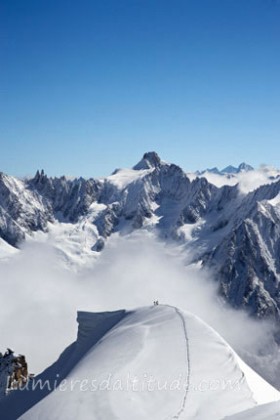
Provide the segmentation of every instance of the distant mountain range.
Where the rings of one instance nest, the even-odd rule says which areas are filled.
[[[207,173],[211,173],[219,175],[230,175],[237,174],[254,170],[254,168],[250,165],[244,162],[237,167],[230,165],[221,170],[220,170],[216,167],[208,169],[201,171],[197,171],[197,174],[201,175]]]
[[[68,229],[72,229],[75,235],[67,234],[68,241],[71,237],[71,250],[76,246],[82,254],[92,254],[101,252],[111,234],[120,231],[124,234],[139,229],[147,229],[154,232],[165,240],[171,240],[185,247],[186,255],[191,250],[192,261],[201,263],[203,267],[210,268],[219,282],[221,295],[235,308],[245,308],[256,317],[272,317],[279,320],[280,308],[280,181],[276,178],[273,182],[267,177],[267,183],[247,193],[241,193],[238,185],[216,187],[203,176],[191,178],[177,165],[163,162],[155,152],[149,152],[131,169],[118,169],[111,175],[102,179],[86,179],[50,178],[42,171],[38,171],[33,179],[22,180],[0,173],[0,238],[4,247],[18,247],[25,238],[37,231],[47,232],[50,226],[55,223],[67,223]],[[245,171],[254,174],[252,167],[243,163],[237,168],[229,166],[220,172],[227,175]],[[60,250],[70,260],[71,252],[67,249],[66,242],[62,237],[59,242]]]

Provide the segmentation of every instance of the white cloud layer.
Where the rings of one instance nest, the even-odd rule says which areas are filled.
[[[242,172],[230,176],[215,174],[216,173],[206,172],[201,176],[205,177],[208,181],[218,187],[223,187],[221,186],[228,185],[233,186],[239,184],[240,192],[245,194],[252,191],[256,189],[262,185],[269,184],[279,180],[280,175],[280,171],[272,167],[265,166],[261,166],[260,168],[250,171],[246,172]],[[192,174],[188,174],[191,180],[196,177]]]

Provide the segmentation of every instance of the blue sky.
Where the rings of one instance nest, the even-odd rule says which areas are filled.
[[[189,170],[246,162],[256,165],[267,163],[280,166],[280,2],[273,0],[84,0],[77,1],[64,0],[0,0],[0,170],[20,176],[33,174],[37,168],[44,168],[49,175],[101,176],[108,174],[116,167],[129,167],[137,162],[145,151],[156,150],[164,160],[172,161]]]

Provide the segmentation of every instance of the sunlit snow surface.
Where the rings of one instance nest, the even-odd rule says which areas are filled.
[[[0,239],[0,265],[2,261],[7,259],[18,252],[16,248],[13,247],[6,242],[1,238]]]
[[[279,393],[253,372],[239,359],[229,345],[213,330],[193,315],[170,306],[160,305],[155,307],[144,308],[122,314],[120,312],[99,314],[80,313],[79,318],[80,323],[77,343],[68,350],[67,357],[63,355],[41,378],[53,377],[55,373],[66,379],[63,384],[32,407],[21,416],[20,420],[78,419],[89,420],[99,420],[115,419],[130,420],[151,419],[155,420],[170,419],[222,419],[226,416],[255,407],[257,403],[274,401],[279,398]],[[19,391],[0,406],[0,410],[5,416],[5,420],[14,419],[13,415],[20,412],[22,403],[26,409],[28,399],[34,400],[34,391],[27,392]],[[100,332],[108,320],[116,317],[117,324],[111,325],[100,336]]]

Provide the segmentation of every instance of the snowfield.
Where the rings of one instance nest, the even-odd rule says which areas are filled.
[[[84,420],[144,419],[162,420],[175,419],[219,420],[254,408],[260,404],[279,400],[279,393],[255,373],[239,358],[228,344],[211,328],[195,316],[168,305],[161,305],[129,311],[121,311],[98,313],[78,312],[79,329],[77,341],[68,347],[56,362],[35,379],[28,390],[15,392],[0,402],[0,417],[6,420],[47,420],[51,419]],[[36,390],[31,389],[41,378],[43,384],[50,384],[50,389]],[[279,405],[263,406],[264,414],[267,406],[269,412]],[[237,416],[232,419],[246,418]]]

